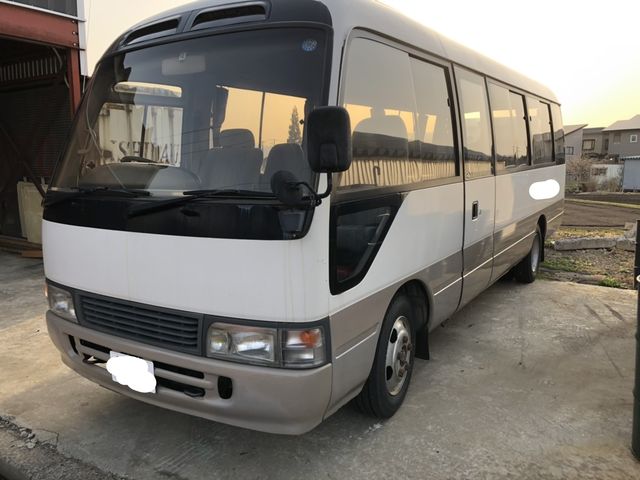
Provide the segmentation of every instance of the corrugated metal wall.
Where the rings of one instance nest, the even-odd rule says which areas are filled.
[[[627,159],[625,161],[623,179],[623,190],[640,191],[640,159]]]
[[[35,44],[0,38],[0,235],[20,236],[21,230],[18,215],[17,182],[27,177],[31,181],[48,183],[52,175],[57,161],[63,149],[72,121],[70,93],[66,73],[67,54],[65,50]]]

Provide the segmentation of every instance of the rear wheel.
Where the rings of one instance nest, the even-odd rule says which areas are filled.
[[[363,413],[380,418],[389,418],[394,415],[403,403],[410,381],[414,363],[415,327],[414,313],[410,302],[406,296],[400,294],[392,302],[385,316],[378,342],[374,363],[369,377],[362,391],[354,402]]]
[[[532,247],[529,253],[515,268],[514,272],[516,280],[521,283],[533,283],[537,276],[539,270],[542,253],[543,244],[542,235],[539,227],[537,227]]]

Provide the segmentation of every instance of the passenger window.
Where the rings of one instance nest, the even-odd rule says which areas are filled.
[[[489,116],[489,109],[485,81],[482,76],[460,69],[456,67],[456,76],[463,120],[462,127],[464,149],[465,171],[466,176],[472,178],[487,176],[492,174],[492,147],[491,124]]]
[[[528,139],[524,100],[523,96],[491,83],[489,88],[495,139],[496,157],[496,165],[499,170],[529,165]]]
[[[353,162],[351,168],[340,176],[338,189],[344,191],[363,190],[403,185],[414,182],[419,176],[416,166],[409,163],[409,139],[414,137],[414,117],[416,109],[409,57],[406,53],[373,41],[357,38],[351,43],[346,73],[344,101],[345,107],[350,113],[353,132]]]
[[[551,123],[550,109],[549,105],[532,98],[528,96],[527,101],[529,116],[529,122],[532,139],[532,165],[539,165],[553,162],[553,143]]]
[[[455,177],[457,173],[457,160],[456,156],[452,121],[451,102],[449,93],[447,73],[444,68],[415,59],[411,59],[411,64],[416,95],[417,109],[415,127],[415,139],[411,142],[409,151],[415,177],[409,179],[413,184],[431,180]]]
[[[565,164],[565,140],[563,123],[560,106],[553,104],[551,107],[553,127],[554,131],[555,157],[556,164]]]

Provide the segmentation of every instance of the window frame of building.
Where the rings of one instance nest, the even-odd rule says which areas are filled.
[[[582,150],[585,152],[591,152],[595,151],[596,140],[594,139],[583,139],[582,144]],[[586,145],[590,145],[589,147]]]
[[[42,10],[46,10],[55,13],[77,18],[79,14],[77,0],[63,0],[64,5],[61,4],[60,0],[8,0],[11,3],[29,8],[34,8]]]
[[[630,134],[630,143],[638,143],[638,134]]]
[[[566,144],[564,148],[565,150],[565,155],[574,155],[575,153],[574,154],[575,149],[574,146],[566,146]]]

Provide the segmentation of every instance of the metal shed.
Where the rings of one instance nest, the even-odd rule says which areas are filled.
[[[640,156],[629,157],[623,158],[624,162],[623,185],[623,191],[640,191]]]

